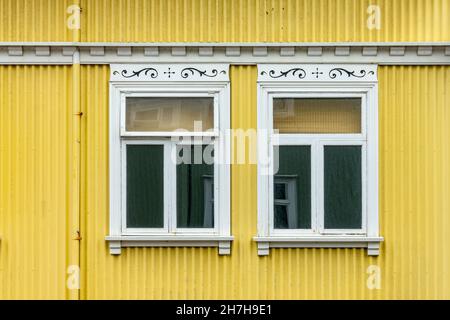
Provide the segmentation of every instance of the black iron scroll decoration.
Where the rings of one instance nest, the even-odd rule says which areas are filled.
[[[198,73],[201,78],[203,76],[212,78],[217,76],[219,74],[226,74],[226,72],[225,70],[221,70],[220,72],[216,69],[212,69],[209,75],[206,69],[203,71],[192,67],[188,67],[181,70],[181,77],[184,78],[189,78],[187,77],[192,76],[196,73]]]
[[[277,76],[275,70],[270,70],[268,73],[268,75],[272,78],[277,78],[286,77],[291,73],[293,77],[297,75],[299,79],[302,79],[306,77],[306,73],[304,69],[300,68],[293,68],[286,71],[279,71],[279,73]],[[267,74],[267,72],[262,70],[261,75],[263,75]]]
[[[118,71],[114,71],[113,74],[116,75],[120,75],[126,78],[139,77],[142,72],[145,76],[149,75],[152,79],[156,78],[158,76],[158,72],[156,69],[149,67],[148,68],[144,68],[136,71],[131,71],[131,74],[128,73],[128,70],[125,69],[120,72]]]
[[[363,78],[367,75],[374,75],[374,71],[371,71],[367,72],[367,71],[363,69],[359,70],[359,72],[355,70],[354,71],[350,71],[343,68],[334,68],[329,71],[329,76],[331,79],[335,79],[339,76],[347,75],[349,77]]]

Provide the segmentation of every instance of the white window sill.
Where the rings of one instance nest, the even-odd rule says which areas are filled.
[[[299,237],[285,236],[268,236],[266,237],[254,237],[253,239],[257,242],[258,248],[258,255],[269,255],[269,249],[272,248],[368,248],[368,255],[373,256],[379,255],[380,243],[384,240],[383,237],[348,236],[303,236]]]
[[[137,236],[119,235],[117,236],[108,236],[104,239],[109,242],[110,254],[115,255],[121,255],[121,247],[218,247],[219,255],[229,255],[231,251],[231,243],[233,240],[233,236],[228,236],[206,235],[202,236],[198,235],[141,235]]]

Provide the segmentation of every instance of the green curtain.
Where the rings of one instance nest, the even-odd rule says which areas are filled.
[[[358,229],[362,227],[362,192],[361,169],[361,146],[324,146],[324,201],[325,209],[324,224],[326,229]]]
[[[162,228],[164,225],[164,179],[163,175],[164,161],[164,145],[127,145],[126,149],[127,157],[127,196],[127,228]]]

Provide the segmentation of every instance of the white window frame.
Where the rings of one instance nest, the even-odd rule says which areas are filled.
[[[324,247],[328,248],[343,247],[359,247],[368,248],[368,255],[379,255],[380,242],[384,239],[379,236],[378,205],[378,89],[376,73],[376,65],[329,65],[325,64],[309,65],[262,65],[258,66],[258,131],[259,137],[258,154],[273,160],[273,145],[311,146],[311,229],[274,229],[273,175],[269,174],[271,167],[258,164],[258,233],[254,240],[258,243],[258,255],[269,255],[269,248],[297,247]],[[325,229],[323,220],[324,216],[323,158],[325,145],[361,145],[362,201],[362,229]],[[353,134],[279,134],[273,131],[273,98],[361,98],[361,133]]]
[[[111,254],[120,254],[122,247],[157,247],[189,246],[208,247],[215,246],[219,248],[219,254],[230,254],[232,237],[230,231],[230,139],[225,133],[230,127],[230,95],[228,71],[229,65],[185,65],[179,64],[175,65],[159,64],[157,65],[111,65],[110,96],[110,159],[110,232],[106,239],[109,243]],[[214,144],[214,172],[214,228],[177,228],[176,223],[177,215],[176,190],[176,164],[171,162],[171,154],[177,146],[184,144]],[[126,220],[126,147],[133,144],[146,145],[164,145],[164,228],[127,228]],[[127,131],[125,126],[126,102],[127,97],[210,97],[214,99],[214,127],[212,131],[195,132],[163,131],[151,132],[137,132]],[[191,141],[186,143],[185,137],[190,137]],[[178,141],[173,141],[171,137],[177,137]]]

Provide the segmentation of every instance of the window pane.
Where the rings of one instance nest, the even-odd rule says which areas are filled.
[[[310,146],[279,146],[278,157],[278,171],[274,178],[274,228],[279,229],[311,229],[311,171]]]
[[[324,146],[324,182],[325,210],[324,223],[326,229],[360,229],[362,226],[362,192],[361,169],[361,146]]]
[[[196,145],[194,146],[177,146],[179,155],[184,159],[187,159],[185,152],[190,153],[190,157],[191,161],[187,160],[183,163],[177,165],[177,228],[214,228],[214,166],[208,158],[206,154],[213,157],[213,152],[212,145]]]
[[[283,183],[275,183],[274,190],[274,195],[275,199],[286,199],[286,188],[287,184]]]
[[[164,195],[163,168],[164,164],[163,153],[164,146],[160,145],[127,145],[127,169],[127,228],[162,228],[164,225],[164,216],[163,201]]]
[[[273,128],[279,130],[279,133],[361,133],[361,98],[319,98],[277,98],[273,100],[273,120],[274,118]]]
[[[142,97],[130,97],[126,99],[126,131],[173,131],[177,129],[183,129],[189,131],[194,131],[194,122],[197,122],[195,127],[197,131],[205,131],[213,128],[214,120],[214,99],[206,97],[204,98],[184,98],[168,97],[164,98]]]
[[[287,206],[283,205],[275,205],[274,208],[274,214],[275,224],[276,228],[281,229],[287,229],[289,228],[288,219],[288,211]]]

